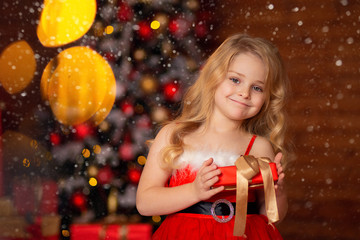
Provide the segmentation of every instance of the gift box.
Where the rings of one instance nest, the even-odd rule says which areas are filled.
[[[15,209],[13,205],[13,203],[9,197],[1,197],[0,200],[0,217],[5,217],[14,216],[16,213]]]
[[[0,217],[0,240],[18,240],[22,239],[33,240],[58,240],[59,238],[60,220],[60,216],[56,215],[50,215],[46,216],[37,216],[33,218],[20,216]]]
[[[29,237],[31,235],[26,231],[26,227],[29,225],[28,224],[25,218],[21,216],[8,216],[6,217],[0,217],[0,239],[25,239]]]
[[[120,239],[133,240],[150,240],[152,233],[152,226],[149,224],[126,224],[128,225],[112,224],[107,225],[105,224],[72,224],[70,227],[70,238],[73,240],[84,240],[82,239],[91,240],[116,240]]]
[[[13,185],[13,199],[15,208],[18,214],[21,215],[31,214],[38,215],[56,215],[58,212],[58,197],[57,195],[58,187],[56,182],[52,180],[38,179],[33,180],[35,181],[29,181],[29,179],[15,178]]]
[[[229,166],[225,167],[219,167],[220,171],[221,171],[221,175],[219,175],[219,181],[213,185],[213,187],[224,186],[226,191],[227,190],[236,190],[237,171],[237,167],[235,166]],[[249,188],[262,188],[263,186],[263,179],[261,174],[259,171],[259,173],[255,175],[255,176],[248,180],[249,184]],[[278,179],[276,164],[272,162],[269,163],[269,164],[273,179],[274,182],[276,183]]]
[[[243,236],[245,232],[246,224],[247,205],[249,188],[263,188],[265,199],[265,209],[269,223],[276,222],[279,218],[274,184],[278,179],[276,164],[271,162],[269,158],[265,158],[263,157],[257,158],[251,155],[247,155],[241,156],[235,161],[235,166],[225,167],[220,168],[222,173],[219,178],[220,180],[213,186],[225,186],[229,189],[236,190],[236,207],[235,211],[234,236]]]

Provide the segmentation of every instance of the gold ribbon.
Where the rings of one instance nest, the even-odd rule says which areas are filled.
[[[270,224],[279,220],[278,211],[276,200],[274,184],[271,169],[269,164],[271,161],[267,158],[256,158],[250,155],[246,155],[238,158],[235,163],[237,169],[236,176],[237,181],[236,194],[236,202],[235,219],[233,236],[243,236],[245,232],[246,222],[247,209],[248,193],[249,183],[254,176],[261,172],[262,177],[264,185],[265,201],[266,212]]]
[[[118,239],[121,240],[127,240],[128,238],[127,239],[128,233],[128,226],[124,225],[122,225],[118,230]]]

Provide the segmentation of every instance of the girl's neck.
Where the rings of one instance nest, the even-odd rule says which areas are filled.
[[[242,121],[236,121],[226,118],[221,118],[211,117],[207,123],[205,125],[203,129],[205,131],[210,131],[219,133],[223,133],[232,132],[232,133],[241,131],[241,129]]]

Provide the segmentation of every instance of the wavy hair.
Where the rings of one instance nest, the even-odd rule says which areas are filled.
[[[254,38],[244,34],[236,34],[226,39],[215,51],[208,59],[194,84],[189,87],[182,100],[179,116],[169,123],[175,123],[170,139],[170,144],[162,149],[164,163],[171,168],[176,168],[175,160],[184,152],[184,146],[183,137],[199,128],[203,124],[207,125],[214,108],[214,98],[215,92],[218,86],[225,78],[230,64],[236,56],[242,53],[251,53],[259,57],[265,65],[266,69],[265,93],[266,98],[264,104],[258,114],[250,119],[246,119],[239,127],[252,134],[262,136],[268,139],[272,145],[275,153],[279,152],[283,152],[283,160],[286,159],[286,150],[284,146],[285,131],[286,127],[285,116],[285,102],[288,85],[288,81],[283,62],[277,48],[273,44],[266,40],[261,38]]]

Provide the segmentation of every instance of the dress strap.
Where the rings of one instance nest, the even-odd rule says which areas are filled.
[[[248,155],[250,152],[254,142],[257,136],[255,135],[253,135],[249,143],[245,153],[244,155]]]

